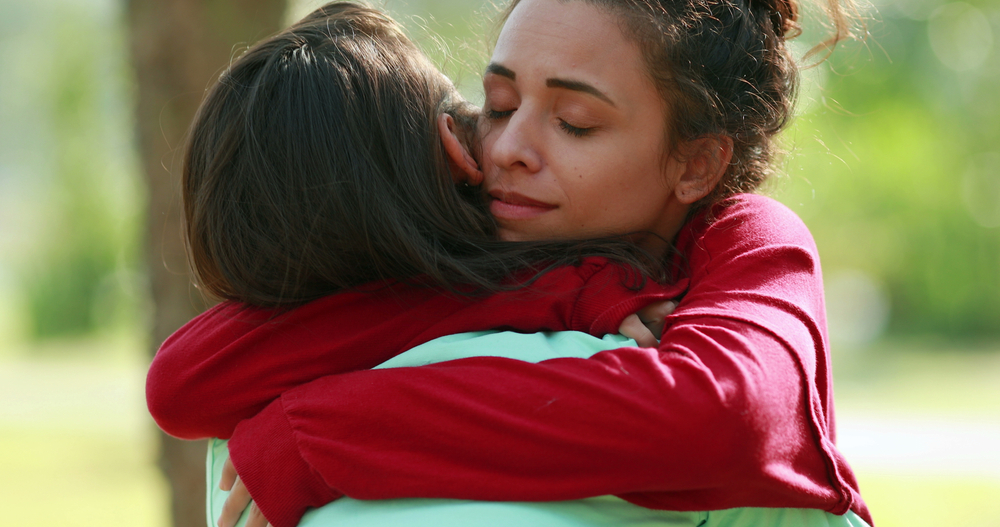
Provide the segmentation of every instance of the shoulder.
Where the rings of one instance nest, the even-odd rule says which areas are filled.
[[[766,261],[769,267],[788,259],[801,260],[810,267],[818,266],[818,252],[811,234],[800,218],[786,206],[771,198],[753,194],[739,194],[713,208],[711,216],[704,212],[695,217],[684,227],[677,240],[677,247],[682,267],[696,274],[698,269],[706,272],[720,265],[741,261],[745,264],[760,266]]]
[[[785,205],[769,197],[753,194],[739,194],[716,208],[714,221],[704,227],[705,235],[721,236],[733,230],[743,235],[770,241],[799,241],[803,239],[813,240],[809,230],[798,216]]]
[[[704,213],[693,219],[685,228],[691,230],[688,234],[692,241],[698,241],[697,245],[713,249],[741,247],[746,249],[771,245],[799,245],[815,253],[815,245],[811,234],[806,226],[796,214],[786,206],[769,197],[753,194],[738,194],[725,202],[715,206],[709,219]]]

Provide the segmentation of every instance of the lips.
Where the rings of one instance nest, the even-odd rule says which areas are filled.
[[[557,208],[557,206],[532,199],[520,194],[512,192],[504,192],[500,190],[489,191],[491,199],[490,212],[499,220],[521,220],[533,218]]]

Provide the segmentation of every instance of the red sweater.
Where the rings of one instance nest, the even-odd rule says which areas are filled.
[[[438,497],[502,501],[550,501],[613,494],[648,508],[705,511],[740,506],[817,508],[840,514],[852,509],[872,523],[849,467],[834,446],[832,392],[819,260],[809,232],[793,213],[771,199],[746,194],[718,213],[711,226],[697,219],[684,226],[676,243],[689,277],[669,288],[649,284],[639,297],[621,286],[618,268],[595,260],[578,269],[563,269],[545,276],[542,288],[470,302],[402,286],[374,295],[338,294],[267,322],[268,314],[224,305],[196,319],[165,342],[151,369],[147,389],[151,412],[165,431],[184,437],[228,436],[240,419],[229,445],[234,464],[261,510],[275,527],[294,526],[305,510],[346,495],[357,498]],[[615,331],[621,319],[651,298],[670,298],[684,291],[683,302],[669,318],[660,349],[620,348],[585,359],[557,359],[534,364],[499,358],[472,358],[415,368],[364,370],[403,350],[440,335],[492,326],[526,330],[586,329],[595,335]]]

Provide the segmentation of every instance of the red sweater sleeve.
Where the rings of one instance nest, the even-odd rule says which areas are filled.
[[[676,297],[683,287],[665,287],[649,281],[639,290],[625,286],[636,281],[620,267],[594,257],[579,266],[560,268],[543,275],[529,288],[482,298],[469,298],[444,294],[435,289],[398,284],[366,287],[361,291],[339,293],[284,313],[253,308],[232,302],[221,304],[190,321],[165,341],[156,355],[147,376],[146,392],[148,409],[161,429],[179,438],[230,437],[237,423],[260,412],[266,405],[287,390],[323,376],[370,368],[412,347],[444,335],[497,328],[531,332],[546,330],[576,330],[598,335],[616,332],[623,318],[651,301]]]
[[[705,510],[742,506],[818,508],[841,514],[851,509],[871,521],[848,466],[834,446],[831,392],[820,270],[815,248],[807,230],[791,212],[768,199],[748,195],[724,210],[709,228],[685,231],[677,243],[690,267],[691,287],[669,322],[660,349],[625,348],[602,352],[589,359],[557,359],[534,364],[499,358],[472,358],[421,367],[363,371],[324,378],[285,393],[259,415],[238,425],[229,446],[233,461],[256,502],[275,527],[294,526],[304,511],[346,494],[355,498],[442,497],[484,500],[551,501],[614,493],[636,504],[658,509]],[[279,475],[271,468],[276,459],[303,469]]]

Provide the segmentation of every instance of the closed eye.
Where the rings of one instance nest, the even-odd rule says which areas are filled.
[[[595,128],[584,128],[578,127],[571,125],[565,121],[560,119],[559,121],[559,125],[562,130],[571,135],[577,137],[583,137],[591,133]]]
[[[513,114],[514,110],[499,111],[490,109],[485,111],[486,119],[493,120],[498,120],[506,118]]]

